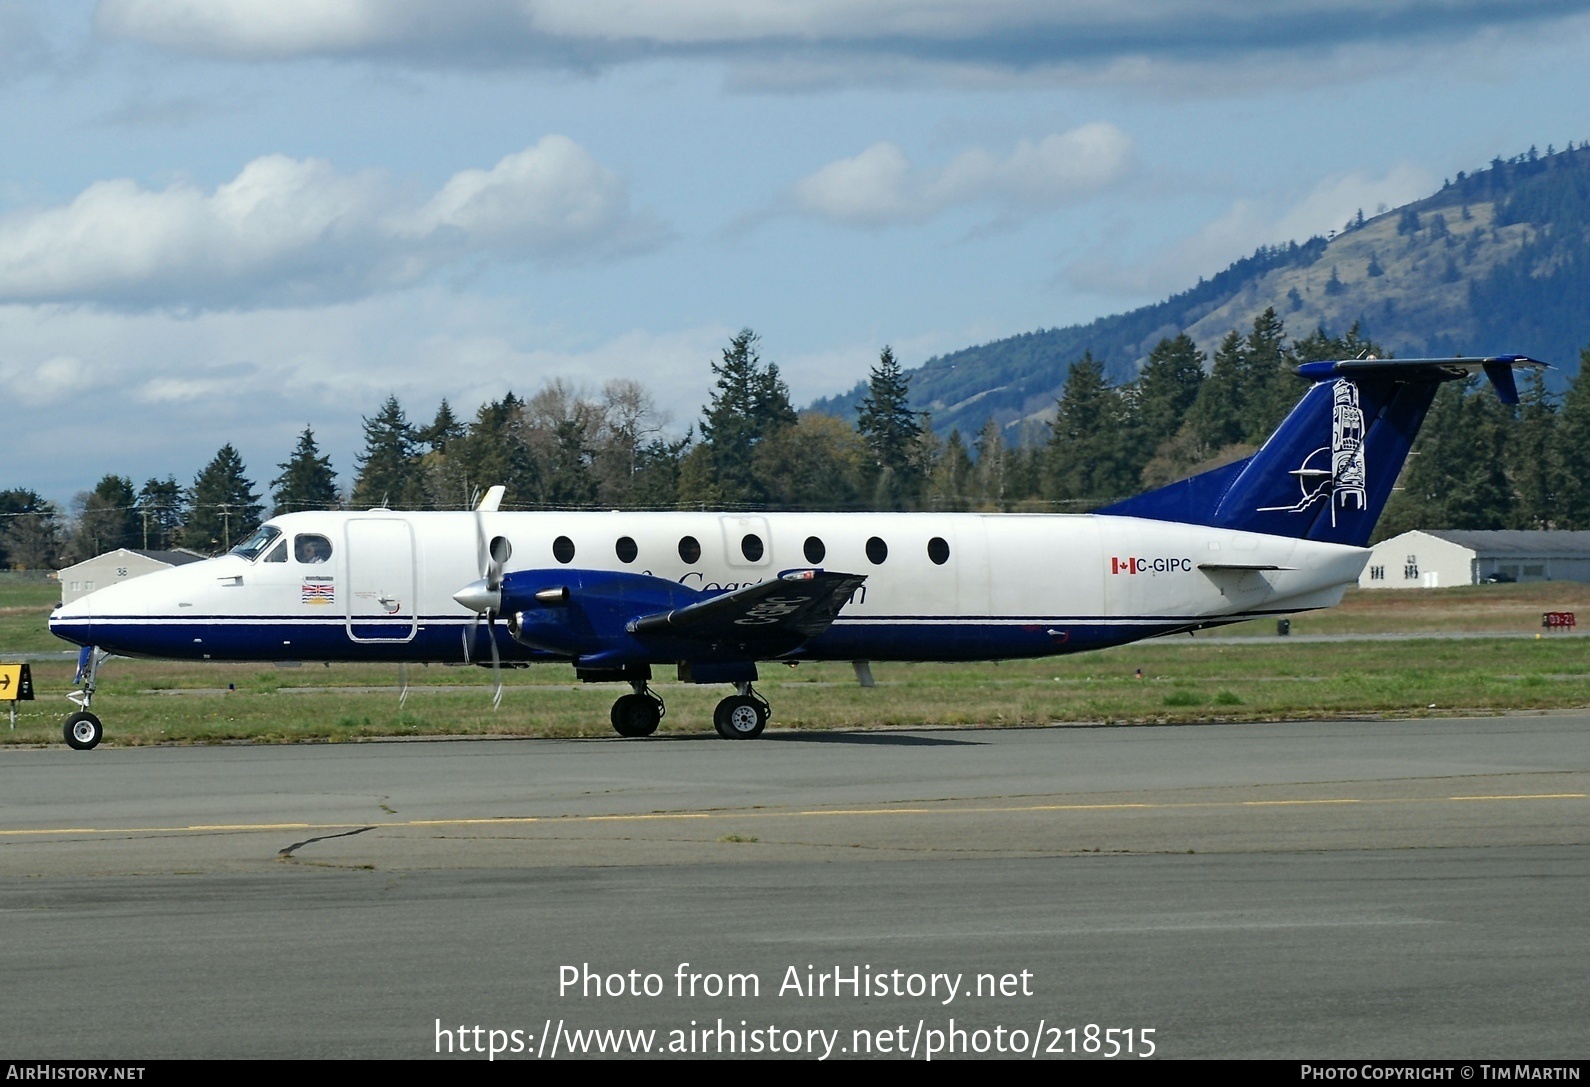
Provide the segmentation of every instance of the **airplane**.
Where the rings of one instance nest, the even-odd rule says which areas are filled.
[[[1369,537],[1440,384],[1483,372],[1503,402],[1517,403],[1514,368],[1546,368],[1525,355],[1480,358],[1323,361],[1296,367],[1309,386],[1290,414],[1254,455],[1086,514],[727,512],[514,512],[500,510],[504,488],[493,486],[473,511],[299,511],[274,517],[227,554],[99,589],[52,612],[51,632],[82,647],[65,739],[75,749],[93,749],[103,738],[103,724],[91,710],[98,668],[109,655],[192,660],[491,664],[501,699],[500,667],[553,661],[572,665],[581,681],[628,684],[610,710],[611,726],[624,737],[655,733],[666,707],[649,685],[655,667],[673,667],[682,682],[734,685],[713,713],[719,735],[741,740],[761,735],[772,709],[754,689],[760,662],[850,661],[866,686],[872,661],[968,661],[1046,657],[1335,605],[1367,563]]]

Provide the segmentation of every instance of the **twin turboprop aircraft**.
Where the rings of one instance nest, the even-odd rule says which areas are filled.
[[[1039,657],[1095,649],[1252,618],[1334,606],[1368,560],[1366,545],[1439,384],[1483,371],[1504,402],[1517,403],[1513,368],[1544,366],[1522,355],[1485,358],[1316,362],[1297,367],[1309,390],[1255,455],[1086,515],[915,513],[502,512],[499,486],[472,512],[302,512],[275,517],[228,554],[101,589],[53,612],[51,631],[83,647],[65,740],[79,750],[97,746],[104,729],[90,709],[98,666],[110,655],[194,660],[572,664],[580,680],[628,683],[611,708],[611,725],[625,737],[655,732],[665,707],[648,685],[655,667],[673,667],[682,681],[734,685],[713,713],[724,738],[755,738],[767,724],[771,707],[754,690],[759,662],[852,661],[866,683],[870,661],[959,661]]]

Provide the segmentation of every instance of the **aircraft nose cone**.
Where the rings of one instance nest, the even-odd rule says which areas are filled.
[[[453,599],[461,605],[477,613],[501,610],[501,592],[490,588],[488,583],[484,578],[465,587],[454,594]]]

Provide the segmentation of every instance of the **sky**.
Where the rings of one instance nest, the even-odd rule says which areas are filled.
[[[350,486],[365,419],[395,395],[414,421],[428,423],[443,397],[466,419],[484,402],[559,379],[595,394],[612,378],[640,380],[681,435],[710,396],[713,362],[738,329],[753,328],[799,404],[852,387],[890,344],[906,368],[971,344],[1123,311],[1186,288],[1257,248],[1336,229],[1355,213],[1411,201],[1495,157],[1590,139],[1590,0],[49,0],[0,0],[0,487],[30,487],[63,504],[108,473],[187,482],[229,442],[264,492],[307,425]]]

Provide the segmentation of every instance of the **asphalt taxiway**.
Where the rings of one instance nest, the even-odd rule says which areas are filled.
[[[0,968],[9,981],[0,1048],[10,1057],[433,1056],[476,1025],[545,1058],[548,1043],[593,1045],[590,1028],[671,1031],[833,1031],[835,1057],[875,1044],[925,1055],[934,1034],[972,1046],[1019,1032],[1040,1057],[1085,1047],[1090,1024],[1168,1057],[1582,1057],[1590,1047],[1590,716],[1554,714],[1487,718],[1148,727],[768,734],[763,740],[483,740],[292,746],[0,751]],[[939,974],[960,979],[954,997],[914,991]],[[748,1044],[717,1032],[711,1046]]]

